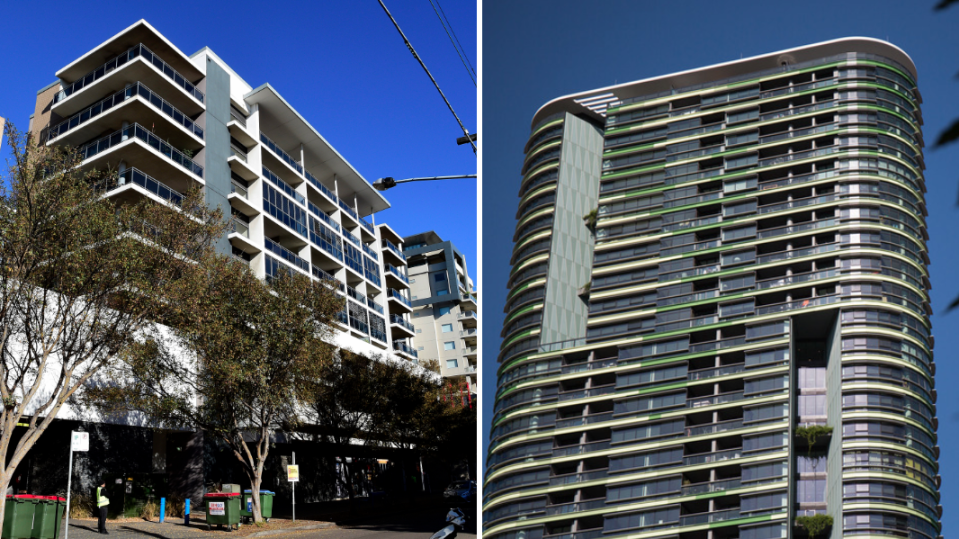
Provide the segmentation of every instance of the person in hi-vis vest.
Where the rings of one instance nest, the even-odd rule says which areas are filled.
[[[105,524],[107,516],[107,511],[109,503],[109,499],[105,495],[105,489],[106,481],[102,480],[96,491],[96,499],[98,510],[98,531],[102,534],[108,534]]]

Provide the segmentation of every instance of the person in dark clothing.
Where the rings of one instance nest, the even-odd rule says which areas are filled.
[[[107,511],[109,503],[109,499],[105,495],[105,487],[106,481],[102,480],[96,491],[96,499],[98,511],[98,532],[102,534],[108,534],[105,524],[107,516]]]

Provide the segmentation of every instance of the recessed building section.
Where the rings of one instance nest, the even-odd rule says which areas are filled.
[[[879,535],[940,538],[934,374],[930,315],[922,124],[915,66],[903,51],[883,41],[848,38],[558,98],[535,113],[519,182],[519,202],[484,492],[484,536],[493,539],[589,539],[615,537],[706,539],[808,537],[814,521],[827,524],[818,536]]]

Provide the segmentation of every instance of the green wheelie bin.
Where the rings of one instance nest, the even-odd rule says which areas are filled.
[[[261,515],[267,522],[272,516],[272,509],[274,492],[264,490],[260,490],[260,497]],[[252,489],[243,490],[243,497],[240,512],[241,516],[249,519],[253,519],[253,514]]]
[[[7,495],[6,502],[4,519],[2,529],[2,539],[31,539],[34,515],[39,498],[38,496],[22,494],[23,495]]]
[[[209,493],[204,496],[204,501],[206,512],[206,519],[208,530],[215,524],[219,527],[226,524],[231,531],[234,525],[239,529],[240,521],[240,493]]]
[[[34,539],[58,539],[60,531],[60,525],[66,506],[66,499],[58,496],[39,496],[36,504],[31,537]]]

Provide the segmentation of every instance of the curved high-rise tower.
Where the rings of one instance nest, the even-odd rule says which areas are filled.
[[[847,38],[559,98],[546,104],[534,116],[519,188],[520,200],[484,492],[484,536],[490,539],[588,539],[609,537],[707,539],[804,537],[881,536],[936,539],[940,534],[934,375],[929,304],[920,101],[915,65],[903,51],[877,39]]]

